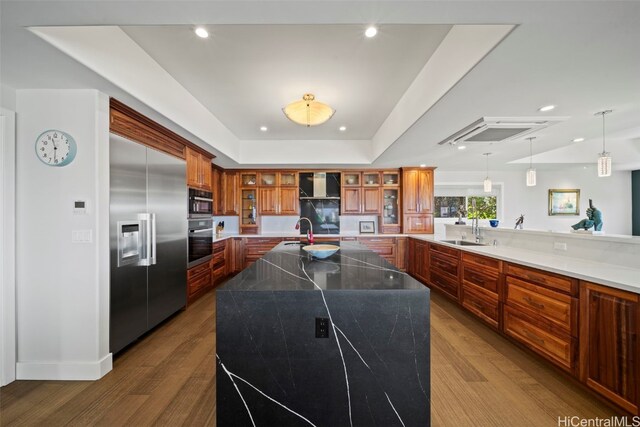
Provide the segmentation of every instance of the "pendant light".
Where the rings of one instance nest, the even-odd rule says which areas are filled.
[[[611,113],[613,110],[605,110],[595,113],[595,115],[602,115],[602,123],[603,135],[602,139],[603,143],[603,151],[599,155],[597,166],[598,172],[598,177],[606,177],[611,176],[612,168],[612,160],[609,152],[606,151],[605,144],[605,115]]]
[[[528,139],[530,144],[530,166],[526,173],[526,185],[529,186],[536,186],[536,171],[537,170],[532,167],[532,141],[537,138],[535,137],[530,137],[526,139]]]
[[[486,177],[484,181],[484,192],[489,193],[492,191],[492,183],[489,177],[489,155],[491,155],[491,153],[483,153],[486,157],[487,173]]]

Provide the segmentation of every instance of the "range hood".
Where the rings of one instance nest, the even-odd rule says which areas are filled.
[[[300,183],[299,187],[301,200],[310,199],[332,199],[339,200],[340,188],[340,174],[336,172],[306,172],[308,173],[301,172],[299,175]]]
[[[485,143],[499,143],[521,138],[529,134],[533,133],[557,123],[567,120],[570,117],[483,117],[438,143],[439,145],[450,144],[454,145],[460,143],[470,144]]]

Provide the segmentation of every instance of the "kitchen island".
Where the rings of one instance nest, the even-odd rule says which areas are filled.
[[[372,425],[399,426],[430,425],[429,290],[416,280],[398,270],[378,255],[357,242],[340,242],[340,251],[325,260],[312,259],[295,242],[283,242],[217,290],[217,425],[304,425],[327,426]]]

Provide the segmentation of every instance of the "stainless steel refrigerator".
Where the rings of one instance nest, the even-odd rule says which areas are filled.
[[[187,231],[187,202],[186,165],[184,161],[112,134],[110,138],[110,252],[111,256],[110,299],[110,351],[115,354],[186,305]]]

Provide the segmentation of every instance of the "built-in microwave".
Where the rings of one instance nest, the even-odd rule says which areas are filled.
[[[197,189],[189,188],[188,197],[188,212],[190,218],[198,218],[211,217],[213,212],[213,196],[211,192]]]

